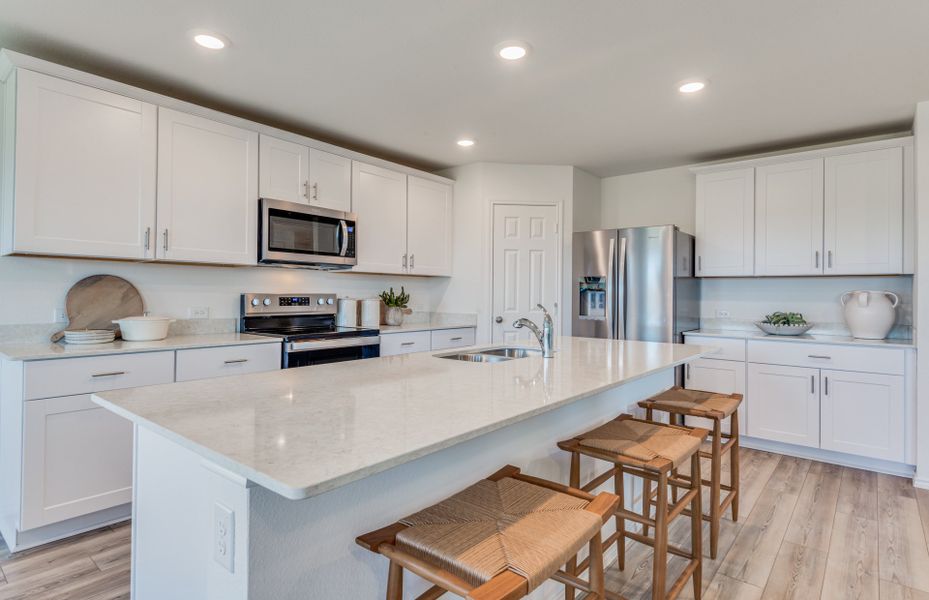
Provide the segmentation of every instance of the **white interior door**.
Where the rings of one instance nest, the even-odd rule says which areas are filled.
[[[535,342],[527,329],[515,329],[511,324],[520,317],[527,317],[541,326],[543,315],[536,305],[541,304],[547,308],[555,321],[556,332],[560,330],[560,313],[556,306],[559,288],[558,275],[558,215],[556,206],[497,204],[493,210],[493,317],[492,338],[494,343],[516,343]]]

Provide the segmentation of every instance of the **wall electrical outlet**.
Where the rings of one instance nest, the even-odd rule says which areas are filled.
[[[234,542],[235,538],[234,534],[235,518],[234,511],[220,503],[214,503],[213,544],[213,559],[230,573],[234,573],[234,559],[235,551]]]
[[[53,322],[57,323],[61,322],[65,322],[68,320],[65,308],[61,307],[54,309],[53,314]]]
[[[188,318],[195,319],[208,319],[210,316],[210,307],[188,307]]]
[[[730,318],[730,312],[727,310],[723,310],[719,309],[721,310],[716,310],[716,318],[722,319],[726,319]]]

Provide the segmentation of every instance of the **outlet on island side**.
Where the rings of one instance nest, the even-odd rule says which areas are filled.
[[[233,510],[220,503],[214,503],[213,541],[213,559],[230,573],[234,573],[234,538],[235,515]]]

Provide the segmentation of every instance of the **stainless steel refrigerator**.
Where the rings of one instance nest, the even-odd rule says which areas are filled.
[[[680,342],[684,331],[699,328],[700,280],[694,277],[694,238],[671,225],[593,231],[575,233],[573,240],[573,299],[572,336],[667,342]]]

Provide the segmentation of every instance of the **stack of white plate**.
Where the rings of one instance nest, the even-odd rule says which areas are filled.
[[[87,330],[75,330],[71,331],[67,330],[64,333],[65,342],[69,344],[100,344],[113,342],[115,338],[115,332],[111,330],[95,329],[89,329]]]

